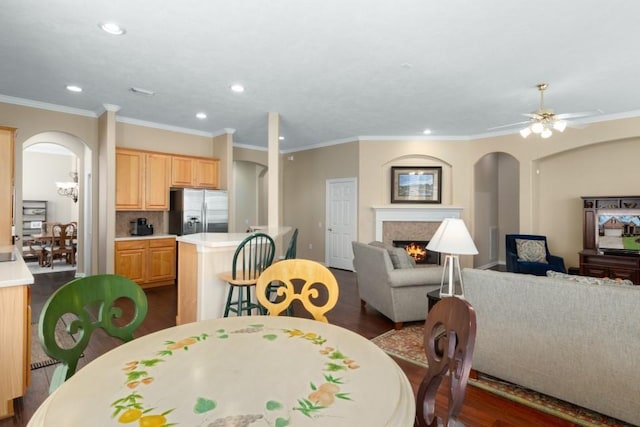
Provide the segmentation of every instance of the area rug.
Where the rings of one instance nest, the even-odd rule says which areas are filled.
[[[585,427],[607,426],[624,427],[633,427],[620,421],[522,387],[486,376],[481,376],[477,379],[470,379],[469,384],[508,399]],[[399,331],[391,330],[371,340],[389,355],[427,368],[427,361],[423,344],[423,324],[408,326]]]
[[[55,273],[63,271],[68,271],[75,270],[77,266],[68,263],[64,260],[54,260],[54,264],[53,268],[49,267],[41,267],[37,261],[33,262],[27,262],[26,264],[28,268],[32,275],[47,273]]]
[[[51,358],[46,354],[38,337],[38,323],[31,324],[31,361],[30,368],[32,370],[60,363],[60,361]],[[70,348],[75,342],[72,336],[71,336],[65,331],[66,325],[61,322],[59,322],[55,329],[56,340],[62,348]],[[84,355],[79,356],[83,357]]]

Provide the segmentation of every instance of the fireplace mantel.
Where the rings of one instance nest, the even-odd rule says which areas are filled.
[[[444,205],[387,205],[383,206],[372,206],[375,213],[375,239],[382,242],[383,230],[383,222],[388,221],[403,221],[418,222],[422,221],[433,222],[441,221],[447,218],[460,218],[463,208],[458,206]]]

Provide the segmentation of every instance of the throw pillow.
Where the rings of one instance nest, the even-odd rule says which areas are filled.
[[[541,240],[516,239],[516,245],[518,260],[521,261],[545,263],[548,263],[546,259],[546,253],[545,242]]]
[[[395,269],[413,268],[414,264],[411,257],[404,248],[392,247],[393,248],[388,248],[388,252],[390,256],[393,265]]]

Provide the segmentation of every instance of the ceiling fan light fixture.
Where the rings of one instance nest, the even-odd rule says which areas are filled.
[[[532,132],[530,128],[531,127],[527,127],[520,130],[520,134],[523,138],[527,138]]]
[[[543,124],[539,122],[534,122],[530,127],[532,132],[536,134],[538,134],[542,133],[545,129],[544,125]]]
[[[109,34],[118,36],[123,35],[126,33],[126,29],[114,22],[102,22],[98,24],[101,29]]]
[[[552,131],[548,128],[545,127],[543,131],[540,134],[541,138],[542,138],[546,139],[552,136]]]
[[[562,132],[566,129],[567,125],[567,122],[563,120],[558,120],[554,122],[553,127],[556,130],[560,132]]]

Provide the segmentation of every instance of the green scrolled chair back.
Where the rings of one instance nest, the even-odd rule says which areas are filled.
[[[45,303],[39,319],[38,332],[39,338],[45,352],[51,357],[62,362],[56,368],[52,377],[49,391],[50,393],[75,374],[79,359],[89,343],[92,333],[100,327],[108,334],[125,342],[132,340],[134,332],[146,316],[148,308],[146,295],[139,285],[127,278],[118,275],[104,274],[75,279],[67,283],[54,292]],[[73,317],[66,327],[66,331],[73,336],[75,342],[71,348],[61,347],[56,340],[56,326],[64,315],[66,321]],[[132,316],[124,326],[113,321],[122,317],[122,309],[113,304],[120,298],[130,299],[134,307]]]

